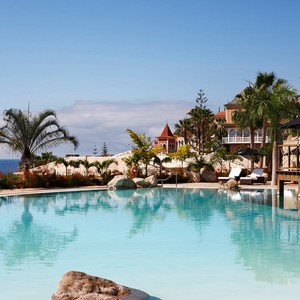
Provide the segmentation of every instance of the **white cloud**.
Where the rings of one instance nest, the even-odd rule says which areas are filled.
[[[57,110],[57,115],[60,123],[68,129],[70,133],[78,138],[80,143],[78,149],[74,151],[73,146],[69,144],[63,145],[53,149],[48,149],[57,155],[62,156],[68,153],[77,153],[81,155],[91,155],[95,144],[100,152],[104,142],[105,142],[110,153],[114,154],[126,151],[131,149],[131,141],[126,129],[131,129],[139,133],[144,133],[153,139],[161,133],[167,121],[172,131],[174,125],[180,119],[184,118],[187,112],[194,106],[192,102],[176,101],[160,101],[138,102],[98,102],[85,100],[81,100],[75,102],[72,106]],[[8,153],[2,146],[0,150],[1,157],[10,157]]]
[[[191,102],[177,101],[165,101],[139,102],[141,103],[131,102],[98,102],[82,100],[74,103],[73,106],[57,111],[60,122],[68,128],[71,134],[76,135],[80,141],[80,145],[76,152],[82,155],[91,155],[95,144],[100,151],[105,141],[110,153],[117,153],[130,150],[130,139],[126,129],[128,128],[140,133],[144,133],[153,139],[160,134],[167,121],[172,130],[174,125],[180,119],[184,118],[186,113],[194,106]]]

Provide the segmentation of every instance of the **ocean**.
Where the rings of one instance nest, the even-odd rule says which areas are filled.
[[[19,168],[19,164],[20,160],[18,159],[0,159],[0,171],[4,174],[10,173],[17,172]]]

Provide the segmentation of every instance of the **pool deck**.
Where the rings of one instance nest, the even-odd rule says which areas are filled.
[[[4,190],[0,190],[0,197],[7,196],[15,196],[22,195],[39,194],[51,193],[62,192],[71,192],[90,191],[94,191],[105,190],[108,188],[105,186],[89,186],[85,187],[65,188],[33,188]],[[202,182],[198,183],[191,183],[169,184],[164,184],[163,187],[166,188],[204,188],[219,189],[221,185],[217,182],[210,183],[208,182]],[[239,186],[241,190],[258,189],[277,189],[277,185],[271,185],[269,181],[264,185],[260,184],[248,185],[241,185]],[[298,190],[298,184],[287,184],[286,182],[285,187],[288,189],[293,189]]]

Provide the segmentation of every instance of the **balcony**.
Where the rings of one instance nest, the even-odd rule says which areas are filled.
[[[243,137],[237,136],[233,136],[231,137],[223,137],[222,140],[222,144],[249,144],[250,142],[250,137]],[[255,136],[254,139],[254,143],[260,144],[262,141],[262,137]],[[269,143],[270,141],[270,139],[267,135],[266,139],[266,143]]]

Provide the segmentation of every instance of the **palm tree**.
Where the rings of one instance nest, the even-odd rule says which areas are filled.
[[[213,172],[214,169],[212,163],[208,162],[205,158],[196,155],[194,161],[189,163],[187,167],[187,170],[190,171],[200,172],[202,168],[206,168]]]
[[[85,169],[86,171],[86,176],[88,176],[88,170],[92,167],[94,166],[94,162],[89,162],[87,158],[83,159],[85,160],[79,160],[79,163],[81,166],[82,164]]]
[[[68,173],[68,167],[70,166],[70,162],[64,158],[59,158],[57,159],[55,164],[57,165],[59,164],[63,164],[65,168],[65,174],[67,177]]]
[[[236,111],[233,116],[233,120],[237,123],[240,128],[243,129],[249,128],[250,132],[250,144],[249,146],[252,150],[254,147],[254,135],[256,129],[261,128],[262,124],[262,120],[257,114],[253,107],[254,107],[254,102],[255,96],[253,88],[251,86],[247,86],[239,95],[236,96],[237,100],[240,105],[240,109]],[[251,170],[254,166],[254,161],[251,155]]]
[[[273,144],[272,157],[272,184],[276,185],[277,154],[277,144],[280,137],[280,127],[281,123],[294,117],[299,111],[296,99],[297,91],[290,86],[286,80],[277,78],[274,72],[268,73],[263,73],[259,72],[256,79],[255,84],[251,84],[247,89],[248,89],[249,98],[242,102],[245,107],[249,119],[256,118],[260,123],[264,130],[269,126],[271,138]],[[265,140],[265,133],[263,133],[263,140]]]
[[[186,118],[182,119],[184,120],[179,120],[179,122],[174,125],[175,129],[174,133],[179,136],[182,136],[184,139],[184,143],[187,144],[188,144],[189,140],[190,123],[190,119]]]
[[[155,155],[153,160],[153,164],[155,164],[159,166],[159,177],[161,177],[163,165],[163,163],[168,163],[172,161],[172,158],[169,156],[161,157],[157,155]]]
[[[109,166],[114,163],[117,164],[117,161],[114,159],[108,159],[106,160],[105,160],[101,162],[97,161],[93,163],[93,167],[94,166],[96,167],[99,174],[101,175],[105,172],[107,172]]]
[[[254,101],[253,110],[256,111],[257,115],[263,120],[262,131],[262,136],[261,149],[265,148],[266,137],[268,125],[269,121],[268,118],[264,117],[268,112],[269,110],[270,102],[268,98],[270,93],[270,90],[276,79],[276,77],[275,73],[271,72],[272,73],[263,73],[259,72],[254,83],[253,88],[255,94]]]
[[[22,162],[25,166],[25,176],[29,171],[30,163],[36,154],[44,149],[50,148],[66,142],[71,142],[74,146],[75,150],[77,148],[79,143],[76,137],[70,135],[67,129],[59,124],[55,111],[51,110],[46,110],[36,115],[32,116],[27,112],[25,113],[17,109],[10,109],[4,112],[4,119],[5,125],[0,130],[0,143],[8,145],[12,151],[20,153]]]
[[[109,181],[111,173],[110,169],[109,171],[109,166],[114,163],[117,165],[119,163],[114,159],[108,159],[101,162],[97,161],[94,162],[94,167],[96,167],[99,174],[100,176],[101,174],[102,182],[105,184]]]
[[[270,90],[270,101],[269,110],[267,114],[270,124],[271,139],[273,143],[272,160],[272,184],[275,185],[277,181],[277,176],[276,171],[278,167],[278,157],[277,153],[278,149],[277,145],[279,140],[281,136],[280,127],[282,122],[292,119],[295,113],[296,113],[295,109],[297,106],[295,99],[297,94],[296,90],[289,85],[286,80],[282,79],[276,79]]]
[[[237,100],[240,105],[241,108],[235,112],[233,116],[233,120],[238,124],[241,129],[249,128],[250,132],[250,148],[254,148],[254,134],[256,129],[260,127],[261,127],[262,123],[261,119],[257,114],[253,107],[254,105],[254,92],[252,87],[250,86],[249,86],[243,90],[240,94],[236,96]]]

